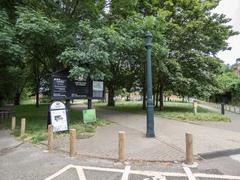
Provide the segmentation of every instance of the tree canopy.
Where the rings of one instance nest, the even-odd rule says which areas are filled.
[[[124,1],[86,0],[61,0],[55,1],[51,0],[39,1],[33,0],[9,1],[3,0],[0,6],[0,53],[1,75],[2,79],[0,84],[1,94],[0,101],[19,98],[24,88],[30,89],[32,94],[36,96],[37,106],[39,102],[39,94],[42,86],[49,86],[51,73],[58,70],[69,69],[71,77],[86,75],[96,79],[104,79],[109,95],[108,105],[114,105],[115,92],[120,89],[124,89],[129,92],[136,88],[143,96],[143,107],[146,93],[145,70],[146,57],[145,50],[145,35],[148,30],[153,34],[153,45],[152,50],[154,93],[157,107],[160,99],[160,108],[163,109],[163,100],[164,92],[171,92],[180,96],[203,97],[208,97],[219,90],[219,77],[222,72],[222,61],[216,57],[217,52],[231,48],[226,44],[229,37],[238,34],[233,31],[231,26],[227,25],[230,20],[222,14],[211,13],[218,4],[220,0],[154,0],[150,1],[144,0]],[[19,87],[10,86],[6,80],[15,73],[22,73],[22,82],[17,85]],[[12,90],[7,93],[4,89],[8,86]]]

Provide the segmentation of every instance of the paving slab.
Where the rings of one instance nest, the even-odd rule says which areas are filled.
[[[77,150],[78,154],[86,155],[94,157],[108,158],[113,159],[118,159],[118,131],[125,131],[126,135],[126,156],[127,160],[134,160],[157,161],[182,161],[184,158],[184,152],[180,151],[157,139],[153,138],[146,138],[144,133],[141,132],[134,129],[123,126],[114,123],[104,127],[98,127],[95,136],[91,137],[87,139],[77,139]],[[68,137],[61,137],[55,140],[54,145],[55,143],[55,148],[60,149],[65,151],[69,151],[69,141]]]
[[[227,130],[211,127],[207,127],[197,123],[188,122],[172,120],[155,116],[155,127],[156,139],[157,139],[183,151],[185,150],[185,133],[188,132],[193,134],[194,138],[194,149],[195,154],[232,149],[238,149],[240,142],[240,132],[233,131]],[[99,117],[103,118],[108,119],[116,123],[142,132],[142,133],[146,133],[146,117],[145,115],[129,113],[125,113],[103,109],[99,109],[98,112]]]
[[[209,127],[199,123],[180,121],[172,120],[155,116],[155,128],[156,138],[145,138],[146,128],[146,116],[142,114],[136,114],[124,112],[119,112],[112,110],[101,108],[97,110],[97,116],[101,118],[110,120],[114,123],[109,126],[98,128],[95,136],[91,138],[83,140],[78,140],[78,150],[80,154],[93,155],[111,158],[117,158],[118,138],[118,131],[122,130],[126,132],[127,142],[127,155],[128,159],[151,160],[163,161],[184,160],[185,144],[185,133],[189,132],[193,134],[194,142],[194,153],[196,156],[204,154],[222,151],[230,151],[234,152],[240,148],[240,132],[214,127]],[[72,107],[81,110],[82,106],[76,105]]]

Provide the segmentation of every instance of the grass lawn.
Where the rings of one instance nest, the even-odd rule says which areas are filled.
[[[200,107],[198,107],[198,114],[194,115],[192,107],[192,103],[174,102],[164,102],[164,111],[160,111],[157,109],[155,109],[155,115],[167,118],[179,120],[198,121],[222,121],[229,122],[230,118],[219,113],[210,111],[210,110]],[[145,113],[145,112],[142,108],[142,103],[140,102],[133,102],[129,101],[127,102],[121,101],[123,102],[116,102],[116,106],[114,107],[107,107],[106,104],[100,103],[96,103],[95,106],[98,107],[102,107],[115,110],[124,112],[139,113]]]
[[[37,143],[39,142],[47,139],[47,119],[48,105],[46,104],[41,104],[39,108],[35,107],[35,105],[29,104],[26,105],[16,106],[14,108],[17,120],[16,125],[16,130],[12,133],[16,136],[20,136],[20,124],[21,118],[26,118],[26,133],[24,137],[22,138],[25,138],[30,139],[33,143]],[[94,133],[97,126],[101,126],[105,125],[110,124],[110,122],[102,119],[98,119],[95,123],[84,124],[81,119],[82,119],[82,113],[79,111],[71,109],[69,112],[69,128],[74,128],[78,131],[77,132],[78,135],[82,133]],[[6,119],[2,121],[5,128],[10,128],[11,126],[11,121],[10,119],[8,120]],[[61,134],[63,133],[55,133],[55,135]]]

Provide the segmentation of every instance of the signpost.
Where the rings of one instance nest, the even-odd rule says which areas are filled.
[[[65,104],[60,101],[55,101],[50,105],[49,109],[50,115],[50,122],[53,126],[53,132],[67,131],[68,129],[67,111]]]
[[[146,37],[146,44],[145,46],[147,50],[147,86],[147,131],[146,136],[149,137],[155,137],[154,126],[154,109],[152,93],[152,66],[151,57],[152,39],[152,34],[149,32],[147,32]]]
[[[224,115],[225,115],[225,112],[224,103],[221,103],[221,114]]]

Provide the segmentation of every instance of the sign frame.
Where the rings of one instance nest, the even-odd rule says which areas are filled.
[[[48,112],[48,124],[49,124],[53,125],[53,132],[64,132],[69,131],[69,121],[68,110],[66,104],[61,101],[57,100],[56,101],[52,101],[50,105],[49,103]],[[64,125],[64,129],[62,129],[58,130],[54,124],[53,117],[55,118],[55,123],[59,121],[63,121],[61,120],[66,121],[61,123],[63,128]],[[50,108],[55,104],[53,103],[59,103],[59,104],[64,107],[57,108],[59,107],[57,107],[54,109]],[[56,118],[57,116],[57,120]]]
[[[69,72],[66,70],[62,70],[64,71],[58,71],[52,74],[51,81],[51,100],[63,100],[82,99],[90,99],[88,100],[96,99],[100,100],[105,98],[105,85],[104,81],[100,80],[93,80],[89,77],[86,77],[85,83],[86,81],[86,85],[85,87],[81,90],[87,92],[84,94],[83,92],[82,97],[79,93],[79,97],[77,96],[73,96],[73,92],[77,92],[76,93],[81,91],[80,87],[78,87],[75,85],[77,80],[72,79],[74,80],[68,78]],[[61,78],[66,80],[65,86],[65,96],[54,96],[55,90],[56,89],[55,86],[54,78]],[[98,81],[102,83],[103,90],[102,91],[102,96],[100,97],[93,97],[93,83]],[[81,82],[80,79],[79,82]],[[82,82],[84,82],[83,80]],[[100,90],[99,92],[101,92]],[[60,91],[59,93],[61,93]],[[77,89],[78,88],[80,89]]]

